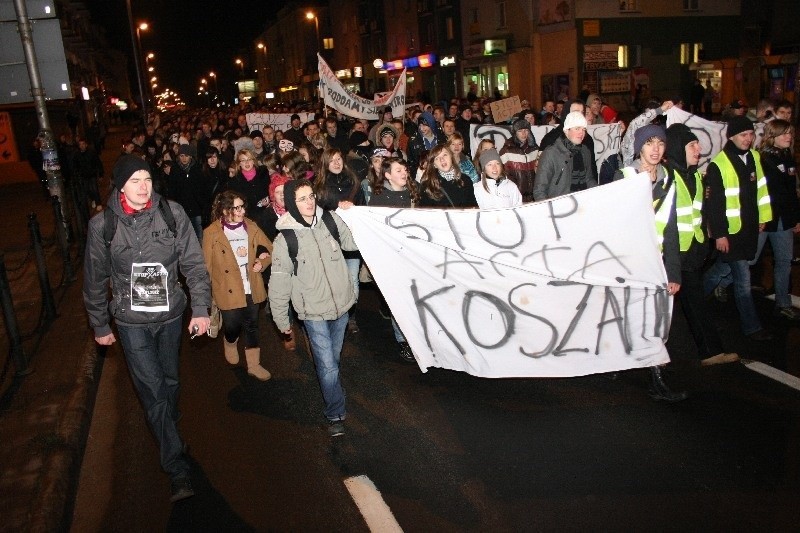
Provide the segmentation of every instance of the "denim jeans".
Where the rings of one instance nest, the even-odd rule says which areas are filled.
[[[317,375],[324,402],[324,415],[329,421],[344,420],[346,415],[345,402],[345,392],[342,386],[339,374],[340,360],[344,337],[348,321],[348,312],[334,320],[307,320],[303,322],[309,337]]]
[[[348,258],[345,259],[348,271],[350,275],[353,284],[355,295],[355,301],[358,302],[359,292],[359,275],[361,258]]]
[[[391,323],[393,330],[394,335],[397,342],[400,343],[406,342],[407,341],[393,315],[391,318]]]
[[[118,331],[132,380],[145,413],[148,424],[159,445],[161,466],[172,480],[188,476],[189,466],[183,454],[183,443],[177,428],[179,385],[179,352],[182,330],[182,321],[180,317],[170,321],[131,326],[118,324]]]
[[[203,232],[202,221],[202,215],[194,216],[189,217],[190,221],[195,232],[199,243],[202,245],[202,236]]]
[[[760,330],[762,326],[758,317],[752,297],[750,275],[750,266],[748,261],[744,260],[725,262],[719,260],[705,273],[704,284],[704,290],[706,294],[710,293],[729,271],[733,281],[735,302],[740,315],[741,326],[744,334],[749,335]]]
[[[776,232],[761,232],[758,237],[758,246],[755,258],[750,264],[755,264],[758,260],[766,240],[769,239],[772,247],[774,264],[773,271],[776,308],[791,307],[792,302],[789,290],[791,271],[791,261],[793,257],[793,249],[794,235],[792,229],[784,230],[780,220]]]

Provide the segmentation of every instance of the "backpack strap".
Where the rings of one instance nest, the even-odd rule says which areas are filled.
[[[341,245],[340,237],[338,228],[334,219],[330,211],[328,210],[323,210],[322,220],[331,234],[337,242]]]
[[[104,220],[104,225],[103,236],[106,247],[109,248],[117,230],[118,217],[114,211],[110,208],[106,208],[103,212]],[[166,199],[162,199],[159,203],[158,209],[174,239],[177,238],[177,227],[175,217]]]
[[[290,229],[284,229],[280,232],[284,237],[287,244],[289,256],[292,262],[293,266],[293,274],[296,275],[298,266],[297,258],[298,250],[298,240],[294,230]]]
[[[167,199],[163,197],[159,203],[159,210],[168,228],[172,234],[173,238],[177,238],[177,227],[175,218],[171,208]]]

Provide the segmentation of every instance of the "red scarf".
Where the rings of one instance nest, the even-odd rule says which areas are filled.
[[[121,191],[120,196],[120,202],[124,213],[130,215],[143,211],[152,207],[152,198],[148,200],[144,208],[137,210],[131,207],[127,202],[125,195]]]

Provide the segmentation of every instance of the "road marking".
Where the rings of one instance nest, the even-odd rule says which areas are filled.
[[[775,380],[797,390],[800,390],[800,378],[784,372],[773,367],[757,361],[752,361],[744,363],[746,367],[765,376]]]
[[[343,482],[365,520],[371,532],[403,532],[393,514],[373,482],[365,475],[349,477]]]

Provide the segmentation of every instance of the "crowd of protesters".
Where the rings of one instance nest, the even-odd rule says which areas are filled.
[[[749,271],[768,238],[774,252],[776,317],[800,321],[788,292],[794,234],[800,232],[800,209],[793,153],[794,128],[790,118],[769,117],[762,145],[754,147],[753,123],[741,114],[732,115],[727,125],[727,143],[702,176],[698,170],[699,146],[697,135],[684,125],[664,126],[664,114],[675,101],[655,102],[626,129],[621,152],[603,163],[614,163],[606,177],[600,176],[588,125],[618,121],[617,113],[596,94],[587,94],[577,100],[545,101],[537,112],[523,99],[523,110],[508,121],[509,139],[501,146],[482,138],[472,159],[470,125],[493,123],[488,102],[462,100],[409,107],[403,117],[394,117],[387,107],[376,121],[350,118],[330,109],[243,106],[232,110],[185,110],[156,115],[123,144],[109,204],[119,217],[134,216],[166,200],[179,211],[185,249],[194,266],[201,249],[209,279],[196,281],[195,292],[205,298],[199,286],[205,283],[223,317],[223,351],[226,362],[237,365],[242,342],[248,374],[264,382],[270,378],[258,345],[258,311],[266,305],[287,350],[295,349],[295,334],[307,335],[317,370],[331,436],[344,434],[345,394],[339,375],[339,358],[346,333],[358,333],[357,312],[360,280],[370,279],[348,228],[333,211],[362,205],[413,208],[505,208],[546,200],[645,172],[651,178],[656,224],[671,294],[679,297],[703,366],[738,361],[739,355],[727,349],[713,326],[713,309],[707,304],[708,294],[724,298],[726,284],[732,284],[744,334],[756,342],[772,339],[753,308]],[[95,182],[89,189],[93,209],[103,209],[96,180],[104,175],[102,166],[81,138],[72,158],[74,169]],[[670,391],[658,366],[652,368],[649,392],[654,399],[673,402],[686,399],[687,393]],[[285,132],[270,125],[250,130],[246,117],[252,112],[292,115]],[[101,294],[93,293],[94,324],[99,340],[109,341],[109,317],[99,312]],[[401,359],[414,362],[414,354],[385,304],[381,313],[391,320]],[[139,170],[146,170],[152,189],[137,202],[127,197]],[[94,281],[131,275],[129,264],[116,271],[91,271]],[[555,126],[537,145],[530,127],[536,124]],[[90,248],[98,256],[115,252],[115,247],[95,242]],[[178,472],[178,497],[187,493],[183,472]],[[312,119],[302,124],[299,112],[313,111]],[[94,236],[101,239],[101,223],[94,217]],[[118,323],[133,327],[111,311]],[[318,254],[321,244],[332,254]],[[195,318],[207,318],[195,309]],[[200,335],[209,326],[202,321]]]

